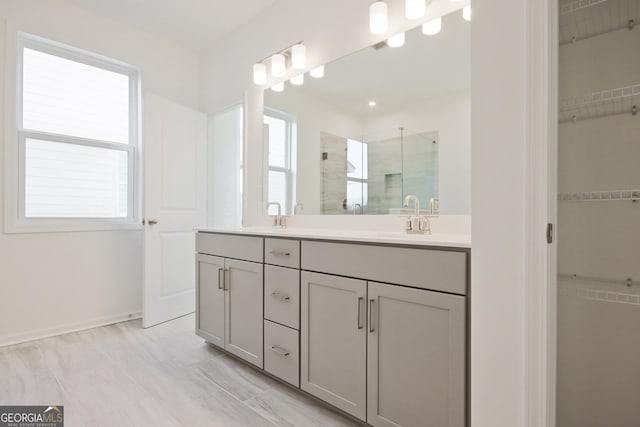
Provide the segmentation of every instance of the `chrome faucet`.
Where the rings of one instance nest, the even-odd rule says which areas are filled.
[[[279,202],[268,202],[266,206],[267,212],[269,208],[269,207],[273,205],[277,206],[277,214],[274,218],[273,226],[275,227],[286,228],[286,221],[285,217],[281,214],[281,206]]]
[[[359,203],[355,203],[353,209],[353,215],[356,215],[356,212],[359,207],[360,210],[360,214],[362,215],[363,213],[363,209],[361,204]]]
[[[440,205],[439,198],[433,197],[430,200],[430,216],[438,216],[439,212]]]
[[[410,194],[405,197],[404,202],[404,207],[408,207],[410,202],[413,201],[415,210],[414,215],[408,217],[406,224],[405,231],[408,233],[412,233],[431,234],[430,224],[428,218],[420,215],[420,206],[418,197]]]

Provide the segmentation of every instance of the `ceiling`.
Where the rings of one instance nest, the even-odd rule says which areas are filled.
[[[293,97],[299,92],[312,96],[339,109],[361,117],[394,112],[407,105],[415,104],[430,98],[467,90],[470,86],[470,23],[463,20],[459,10],[443,17],[442,31],[434,36],[425,36],[418,27],[407,32],[404,46],[397,48],[384,47],[377,49],[369,47],[325,65],[325,78],[315,79],[305,76],[304,86],[293,86],[287,82],[285,92],[277,93],[267,90],[267,100],[274,100],[278,97],[286,97],[289,92]],[[377,105],[372,109],[367,104],[374,99]]]
[[[148,32],[198,51],[209,47],[234,30],[250,20],[277,0],[113,0],[68,0],[69,2],[99,14],[141,29]]]

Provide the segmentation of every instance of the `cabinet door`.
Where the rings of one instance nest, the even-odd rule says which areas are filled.
[[[366,305],[366,281],[350,279],[316,273],[302,272],[301,317],[301,388],[310,393],[356,417],[365,420],[366,414]]]
[[[368,423],[373,426],[414,427],[434,426],[443,427],[464,427],[465,421],[465,297],[370,282],[368,286],[368,391]]]
[[[263,364],[263,264],[250,262],[226,259],[225,263],[226,275],[226,322],[225,349],[231,353],[262,368]]]
[[[224,349],[225,321],[225,292],[223,286],[224,262],[223,258],[208,255],[198,254],[196,258],[196,334],[210,343],[218,346]]]

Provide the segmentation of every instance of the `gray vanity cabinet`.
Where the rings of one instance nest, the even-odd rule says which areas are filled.
[[[367,380],[368,424],[378,427],[418,427],[422,426],[461,427],[465,426],[465,297],[372,282],[368,282],[368,341]]]
[[[263,367],[263,265],[251,262],[225,259],[225,267],[227,272],[225,284],[226,291],[225,308],[225,349],[231,353],[260,367]]]
[[[215,256],[201,254],[197,254],[196,261],[196,333],[210,343],[220,347],[224,349],[225,337],[225,292],[223,288],[224,258]]]
[[[302,271],[301,279],[301,388],[327,402],[360,419],[366,420],[366,337],[366,281]]]
[[[263,238],[198,233],[196,239],[198,253],[197,258],[196,333],[207,341],[259,367],[263,367],[263,242]],[[241,257],[247,260],[232,259],[232,257]]]

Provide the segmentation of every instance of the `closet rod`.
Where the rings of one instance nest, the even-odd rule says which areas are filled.
[[[628,287],[640,285],[640,281],[635,281],[630,277],[621,280],[611,279],[589,276],[585,276],[574,274],[567,274],[559,273],[558,276],[559,279],[575,280],[591,282],[609,284],[624,285]]]

